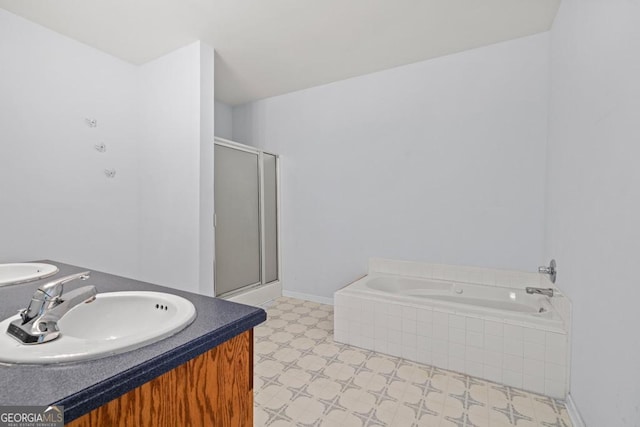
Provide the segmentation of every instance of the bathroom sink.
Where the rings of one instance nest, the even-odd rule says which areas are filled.
[[[133,350],[158,341],[175,334],[190,324],[196,318],[196,310],[192,303],[184,298],[165,293],[140,291],[124,291],[98,294],[93,302],[76,306],[57,322],[62,335],[55,340],[41,344],[25,345],[6,333],[7,328],[10,322],[20,317],[15,316],[0,322],[0,362],[22,364],[52,364],[96,359]]]
[[[12,263],[8,264],[0,264],[0,286],[22,283],[45,278],[55,274],[59,271],[57,267],[51,264],[37,263]]]

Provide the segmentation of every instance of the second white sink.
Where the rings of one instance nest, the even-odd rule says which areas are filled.
[[[51,276],[59,271],[57,267],[51,264],[39,263],[12,263],[8,264],[0,264],[0,286],[22,283],[37,280]]]
[[[6,333],[9,323],[20,316],[15,316],[0,322],[0,362],[23,364],[51,364],[94,359],[133,350],[175,334],[193,322],[196,316],[196,310],[192,303],[186,299],[172,294],[140,291],[99,293],[94,302],[77,306],[68,312],[58,323],[61,333],[60,337],[47,343],[32,345],[22,344]]]

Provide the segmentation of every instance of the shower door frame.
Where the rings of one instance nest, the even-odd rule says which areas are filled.
[[[281,214],[280,165],[280,156],[274,153],[262,150],[224,138],[215,137],[214,144],[227,148],[246,152],[258,156],[259,196],[259,226],[260,248],[260,282],[246,285],[234,290],[219,294],[216,293],[217,269],[216,242],[217,230],[215,200],[215,193],[214,196],[214,282],[214,296],[222,298],[232,298],[249,291],[255,290],[267,285],[279,285],[281,282],[282,266],[281,249]],[[276,233],[277,275],[276,279],[269,282],[266,281],[266,266],[265,253],[266,249],[265,234],[265,211],[264,206],[265,202],[264,189],[264,154],[270,155],[275,157],[276,201]],[[214,171],[214,181],[215,179],[215,169]]]

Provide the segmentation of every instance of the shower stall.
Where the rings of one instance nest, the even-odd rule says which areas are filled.
[[[214,220],[215,232],[215,296],[231,297],[242,292],[280,281],[279,231],[279,159],[277,155],[221,138],[215,138],[214,192],[215,214]]]

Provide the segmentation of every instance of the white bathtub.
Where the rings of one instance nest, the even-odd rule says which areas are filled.
[[[484,314],[502,319],[507,318],[518,321],[555,328],[559,331],[563,330],[562,319],[551,305],[548,297],[541,295],[531,295],[526,293],[524,289],[461,283],[441,280],[374,274],[361,279],[349,286],[349,290],[367,292],[387,298],[392,298],[409,303],[419,305],[423,303],[434,306],[456,310],[464,310],[469,313]]]
[[[510,284],[486,284],[468,283],[440,278],[424,278],[385,274],[371,270],[369,275],[336,292],[334,296],[334,340],[340,342],[467,374],[558,398],[566,398],[569,381],[569,347],[567,319],[555,309],[548,296],[527,294],[524,289]]]

